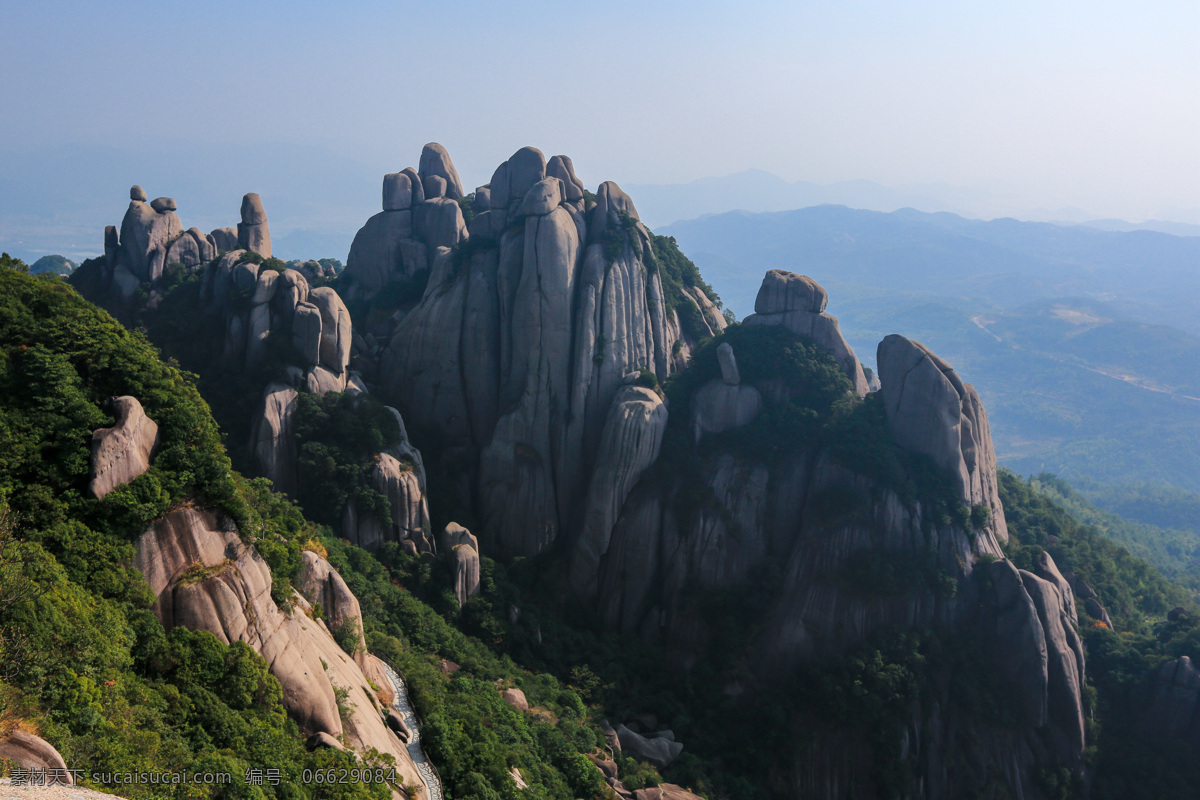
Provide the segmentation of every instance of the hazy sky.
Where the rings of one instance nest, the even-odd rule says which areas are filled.
[[[539,3],[451,2],[334,4],[290,2],[67,2],[7,3],[0,33],[0,105],[5,110],[0,155],[53,174],[52,153],[73,149],[154,154],[157,159],[280,145],[302,155],[285,165],[301,174],[325,154],[361,164],[369,176],[415,164],[422,144],[435,139],[448,147],[468,188],[486,182],[497,164],[525,143],[572,156],[584,182],[671,183],[759,167],[790,180],[826,182],[864,178],[891,186],[940,183],[1003,191],[1027,208],[1079,207],[1099,216],[1189,218],[1200,215],[1200,2],[838,2],[648,2]],[[121,214],[123,190],[136,176],[123,181],[110,215]],[[245,187],[230,185],[232,208]]]

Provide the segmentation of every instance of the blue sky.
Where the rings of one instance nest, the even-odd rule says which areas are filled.
[[[572,156],[584,182],[671,183],[759,168],[788,179],[822,183],[863,178],[892,186],[946,184],[1003,194],[1015,209],[1081,208],[1098,217],[1200,219],[1200,4],[1193,2],[914,2],[764,3],[502,3],[475,2],[334,4],[307,2],[7,3],[0,35],[0,103],[7,112],[0,153],[11,165],[0,177],[10,200],[72,150],[140,165],[114,192],[111,215],[119,215],[127,183],[153,181],[165,161],[195,162],[237,197],[248,189],[218,168],[244,152],[285,153],[270,168],[304,173],[324,158],[355,178],[296,184],[331,206],[352,207],[371,177],[412,164],[427,140],[446,144],[467,184],[484,184],[498,163],[525,143]],[[56,201],[31,198],[28,213],[43,216]],[[93,180],[86,166],[74,169],[79,182]],[[150,193],[173,194],[172,186],[154,186]],[[377,185],[361,203],[376,205]]]

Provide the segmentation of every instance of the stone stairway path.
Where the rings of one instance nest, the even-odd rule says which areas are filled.
[[[389,665],[383,664],[385,671],[394,688],[395,696],[393,707],[402,717],[411,734],[407,746],[409,754],[426,787],[428,800],[443,800],[443,793],[440,778],[427,756],[421,744],[419,724],[410,700],[406,683]]]

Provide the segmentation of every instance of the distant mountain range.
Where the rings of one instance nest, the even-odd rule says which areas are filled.
[[[623,187],[635,200],[641,219],[653,228],[702,216],[738,210],[752,212],[786,211],[826,204],[844,205],[851,208],[887,212],[907,208],[930,212],[952,212],[970,218],[993,218],[1008,217],[1051,222],[1062,225],[1081,225],[1114,231],[1150,230],[1185,236],[1200,236],[1200,209],[1163,211],[1175,221],[1154,220],[1138,223],[1112,219],[1096,219],[1096,214],[1077,208],[1032,208],[1015,196],[1011,197],[999,192],[942,184],[925,184],[903,187],[891,187],[867,180],[852,180],[823,185],[807,181],[790,182],[763,170],[752,169],[720,177],[711,177],[681,184],[631,184]]]
[[[764,268],[781,268],[810,275],[831,290],[830,312],[840,319],[843,333],[865,363],[872,364],[877,343],[888,334],[904,330],[950,362],[966,380],[975,384],[988,409],[999,462],[1024,474],[1046,471],[1112,485],[1141,481],[1200,492],[1200,254],[1200,240],[1146,231],[1118,232],[1011,220],[975,221],[949,214],[928,214],[907,210],[886,214],[828,205],[781,213],[728,213],[670,225],[660,232],[672,235],[739,318],[751,313]]]
[[[1005,219],[977,221],[946,213],[924,213],[906,209],[886,214],[829,205],[775,213],[731,212],[673,224],[657,232],[674,236],[725,301],[739,316],[750,313],[763,269],[780,268],[807,274],[823,284],[838,281],[901,291],[981,299],[1011,309],[1036,300],[1068,296],[1114,303],[1121,312],[1144,321],[1166,324],[1200,335],[1196,298],[1200,296],[1200,239],[1146,231],[1118,232]]]

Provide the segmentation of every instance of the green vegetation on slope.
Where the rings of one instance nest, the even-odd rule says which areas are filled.
[[[425,719],[427,740],[446,782],[447,796],[459,800],[602,797],[600,775],[582,755],[600,743],[578,696],[551,678],[522,671],[463,634],[400,586],[376,559],[320,531],[263,480],[247,482],[231,470],[213,420],[190,377],[162,362],[142,336],[130,333],[55,277],[32,278],[0,268],[0,586],[27,586],[31,591],[0,607],[4,667],[0,672],[0,726],[37,730],[61,751],[70,766],[93,772],[225,772],[234,778],[228,787],[122,785],[124,795],[135,798],[385,798],[381,785],[300,784],[301,771],[355,766],[351,756],[330,750],[306,752],[300,732],[282,708],[280,687],[261,658],[243,644],[223,645],[212,634],[163,629],[149,608],[153,599],[142,576],[132,568],[133,538],[167,510],[192,500],[226,509],[272,567],[277,602],[290,596],[289,580],[299,568],[301,544],[322,537],[353,586],[361,591],[370,643],[406,675]],[[159,425],[162,446],[148,472],[98,501],[87,494],[91,431],[113,422],[101,410],[105,397],[132,394]],[[493,682],[523,686],[544,713],[528,719],[504,705]],[[244,776],[249,769],[280,769],[281,784],[248,785]],[[520,794],[505,771],[517,765],[532,788]],[[457,660],[464,668],[449,678],[437,669],[442,656]],[[441,566],[428,556],[409,565],[430,574]]]
[[[263,482],[247,483],[231,471],[212,418],[189,378],[162,362],[142,336],[131,334],[55,277],[32,278],[0,269],[0,499],[13,542],[6,550],[5,585],[24,578],[34,590],[28,597],[0,611],[10,678],[0,686],[0,725],[35,728],[60,750],[70,766],[94,772],[228,772],[234,783],[214,792],[219,797],[381,797],[380,787],[299,786],[300,770],[353,765],[347,756],[329,751],[306,753],[296,726],[283,713],[279,686],[260,658],[243,645],[227,647],[209,633],[166,632],[148,608],[153,599],[142,576],[132,568],[133,538],[152,520],[190,498],[225,508],[245,531],[259,531],[258,547],[278,577],[277,589],[282,594],[299,564],[299,539],[308,532],[276,515],[278,504]],[[91,433],[113,422],[100,410],[106,397],[126,394],[137,396],[159,427],[162,445],[150,471],[98,501],[87,494]],[[203,796],[213,787],[121,787],[135,798]],[[277,787],[246,785],[245,774],[249,768],[280,769],[288,782]],[[23,653],[10,646],[23,641]]]
[[[1090,759],[1094,772],[1092,797],[1107,800],[1129,798],[1162,800],[1191,798],[1200,782],[1200,764],[1193,749],[1184,742],[1148,737],[1138,724],[1144,701],[1141,694],[1151,674],[1167,660],[1183,655],[1200,658],[1200,610],[1188,599],[1188,592],[1097,530],[1074,519],[1056,500],[1043,494],[1039,487],[1003,470],[1000,475],[1001,493],[1013,538],[1006,550],[1016,564],[1027,569],[1043,548],[1050,553],[1061,570],[1089,583],[1113,620],[1115,631],[1089,616],[1080,603],[1080,626],[1087,651],[1088,682],[1097,693],[1096,712],[1089,722]]]

